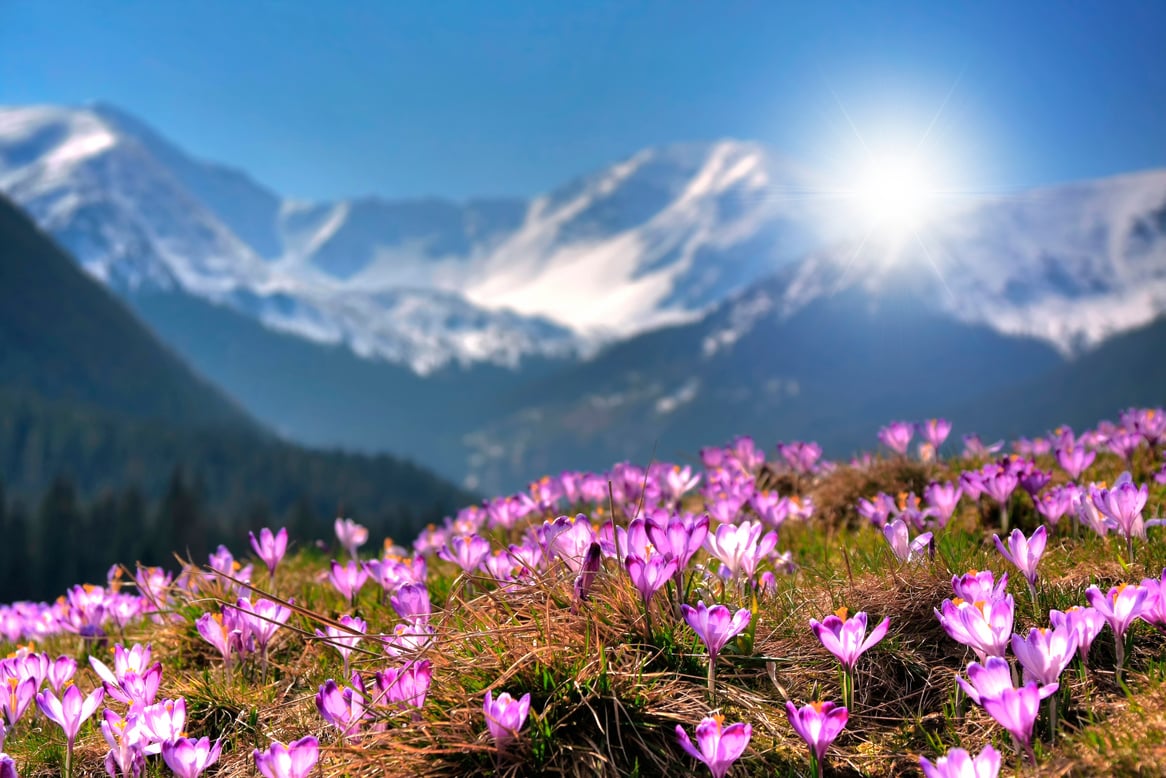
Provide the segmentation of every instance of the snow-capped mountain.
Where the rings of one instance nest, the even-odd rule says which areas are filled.
[[[123,293],[174,288],[252,314],[268,326],[329,343],[344,343],[361,355],[405,363],[422,373],[450,362],[514,364],[525,355],[562,356],[653,327],[696,318],[721,299],[815,246],[817,238],[800,192],[811,186],[812,176],[755,144],[728,141],[650,149],[534,200],[498,199],[457,203],[439,200],[397,201],[365,198],[329,203],[288,202],[235,170],[191,158],[134,117],[101,104],[84,108],[37,107],[0,109],[0,186],[78,257],[88,271]]]
[[[1154,171],[970,201],[928,224],[889,260],[878,239],[838,232],[843,203],[818,195],[829,190],[814,174],[754,143],[726,141],[649,149],[528,202],[515,199],[389,201],[371,197],[320,204],[284,200],[238,171],[193,159],[134,117],[101,104],[85,108],[34,107],[0,109],[0,190],[9,194],[76,255],[89,272],[126,294],[143,289],[177,289],[244,312],[270,327],[428,373],[452,362],[515,365],[526,356],[571,356],[661,326],[692,321],[781,268],[800,267],[780,304],[788,312],[855,282],[876,287],[889,269],[909,264],[932,281],[923,291],[942,310],[968,323],[985,323],[1006,334],[1039,336],[1069,355],[1112,335],[1145,324],[1166,308],[1166,171]]]
[[[419,278],[416,286],[402,283],[372,287],[346,283],[299,261],[306,245],[326,259],[342,231],[335,223],[337,209],[349,215],[362,211],[362,202],[319,208],[325,215],[313,231],[309,210],[285,203],[237,171],[192,160],[131,117],[105,106],[83,109],[43,107],[0,109],[0,190],[8,194],[75,255],[87,271],[126,296],[156,290],[178,290],[247,313],[272,328],[328,344],[344,344],[361,356],[405,364],[422,374],[452,362],[514,364],[527,355],[561,356],[577,352],[582,342],[573,332],[540,317],[487,309]]]
[[[965,323],[988,326],[1006,335],[1037,338],[1050,344],[1066,356],[1076,356],[1116,334],[1145,326],[1166,312],[1166,170],[1157,170],[1036,190],[1012,197],[985,199],[966,204],[898,242],[871,237],[814,251],[793,266],[788,282],[776,291],[770,284],[756,286],[730,299],[721,327],[709,333],[703,347],[706,353],[734,343],[761,317],[775,311],[787,318],[815,301],[857,287],[876,297],[906,285],[933,309]]]

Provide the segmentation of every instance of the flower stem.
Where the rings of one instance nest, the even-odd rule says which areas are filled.
[[[1119,686],[1122,684],[1122,673],[1125,655],[1124,642],[1124,635],[1119,635],[1115,634],[1116,666],[1115,670],[1116,680]]]
[[[844,666],[842,669],[842,694],[844,706],[853,714],[854,708],[855,680],[851,670]]]

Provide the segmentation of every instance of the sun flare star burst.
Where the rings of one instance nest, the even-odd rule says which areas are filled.
[[[892,234],[900,234],[918,229],[930,216],[935,197],[935,191],[920,160],[905,156],[889,155],[872,158],[865,166],[854,189],[854,194],[860,214],[874,231]]]

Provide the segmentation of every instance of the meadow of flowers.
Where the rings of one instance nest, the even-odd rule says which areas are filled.
[[[268,529],[174,569],[114,567],[103,585],[77,585],[52,604],[21,602],[0,609],[0,777],[62,775],[305,778],[310,775],[905,775],[983,778],[1007,774],[1166,775],[1166,545],[1156,529],[1166,491],[1166,413],[1132,409],[1080,435],[1062,427],[1042,438],[989,445],[970,435],[954,446],[947,421],[893,422],[878,433],[882,450],[845,463],[825,461],[815,443],[789,442],[766,451],[747,438],[700,452],[700,464],[618,464],[605,474],[571,472],[538,480],[524,493],[490,499],[423,531],[408,547],[374,541],[359,523],[339,518],[329,544]]]

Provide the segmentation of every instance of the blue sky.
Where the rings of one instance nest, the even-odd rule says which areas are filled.
[[[726,137],[757,139],[810,166],[845,171],[866,148],[916,147],[922,136],[950,186],[997,191],[1166,165],[1166,2],[1018,3],[866,2],[862,3],[448,2],[394,4],[378,0],[326,3],[217,0],[98,3],[49,0],[0,0],[0,104],[111,102],[136,114],[197,155],[238,166],[285,195],[318,199],[373,193],[389,196],[533,195],[651,145]]]

